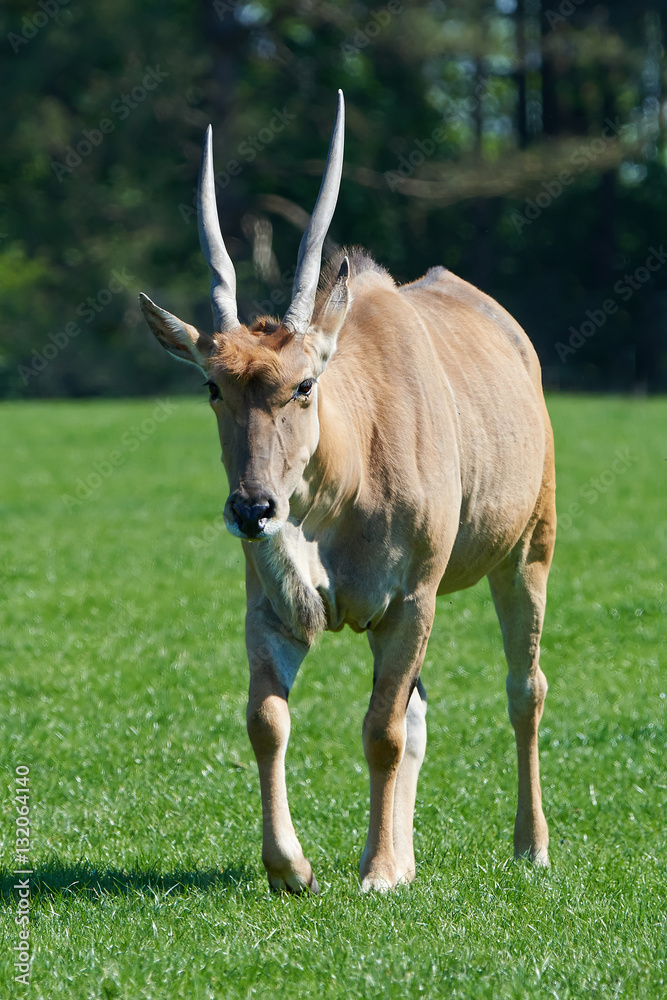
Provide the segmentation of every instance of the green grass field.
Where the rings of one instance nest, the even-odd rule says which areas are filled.
[[[561,526],[551,581],[541,664],[551,685],[541,731],[543,794],[551,835],[551,869],[543,873],[511,859],[516,780],[513,735],[507,716],[501,638],[486,584],[442,600],[422,675],[429,693],[429,744],[418,796],[416,821],[417,881],[386,896],[361,896],[356,875],[367,823],[368,795],[360,728],[370,692],[371,664],[366,639],[348,632],[326,636],[305,663],[291,696],[292,726],[288,775],[294,821],[323,891],[318,898],[271,895],[260,858],[260,806],[257,772],[245,730],[244,594],[241,545],[216,525],[226,494],[216,432],[202,389],[202,400],[178,399],[156,410],[156,401],[8,404],[0,406],[1,668],[0,750],[2,766],[0,996],[46,1000],[360,997],[488,998],[492,1000],[663,998],[667,995],[666,670],[661,658],[666,630],[667,401],[553,397],[549,401],[557,442]],[[29,909],[32,963],[30,988],[14,982],[17,927],[15,768],[29,767],[32,877]]]

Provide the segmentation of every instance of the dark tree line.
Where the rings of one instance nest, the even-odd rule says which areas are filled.
[[[3,154],[0,165],[0,389],[3,397],[129,395],[196,387],[197,375],[167,364],[145,330],[135,300],[142,288],[172,310],[208,329],[207,274],[198,247],[193,201],[203,130],[213,121],[221,224],[237,270],[241,314],[285,311],[299,240],[319,185],[339,86],[347,102],[346,169],[329,245],[362,243],[401,281],[411,280],[435,263],[442,263],[497,297],[523,323],[539,350],[549,387],[592,390],[663,391],[667,388],[667,254],[667,195],[663,92],[665,16],[662,4],[549,0],[357,3],[208,0],[199,7],[185,0],[102,0],[91,6],[68,0],[7,0],[0,13]]]

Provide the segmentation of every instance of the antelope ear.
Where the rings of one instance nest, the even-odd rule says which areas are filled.
[[[348,286],[349,272],[349,260],[346,256],[341,263],[338,275],[331,292],[319,316],[308,332],[307,339],[318,354],[323,368],[332,356],[336,348],[338,334],[344,322],[351,300],[351,294]]]
[[[178,359],[195,365],[205,371],[205,363],[213,351],[214,343],[212,338],[199,332],[191,325],[183,322],[172,314],[158,306],[144,293],[139,294],[139,303],[145,319],[159,343],[171,354]]]

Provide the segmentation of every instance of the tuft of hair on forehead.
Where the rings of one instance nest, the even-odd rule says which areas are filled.
[[[243,383],[256,379],[277,386],[293,377],[295,358],[283,349],[294,340],[292,332],[282,325],[280,321],[272,317],[261,317],[250,326],[241,326],[230,332],[214,334],[215,350],[209,361],[211,372],[231,375]],[[323,265],[314,310],[313,320],[315,324],[330,295],[344,257],[348,256],[351,280],[367,272],[374,272],[385,277],[390,284],[394,285],[393,280],[386,270],[376,263],[366,251],[359,247],[348,247],[340,250]],[[304,344],[304,348],[308,353],[308,345]]]
[[[246,383],[255,378],[274,385],[280,385],[288,375],[282,350],[293,338],[292,332],[272,317],[262,317],[255,321],[251,327],[242,326],[231,332],[215,334],[215,350],[210,361],[212,372],[218,369]]]

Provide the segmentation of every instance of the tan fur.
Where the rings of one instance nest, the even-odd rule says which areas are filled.
[[[415,876],[412,830],[417,781],[426,743],[425,696],[418,681],[439,594],[452,593],[488,576],[501,627],[508,666],[507,688],[510,717],[516,735],[519,781],[514,850],[540,864],[548,864],[548,831],[541,804],[536,736],[547,686],[539,664],[539,645],[555,531],[553,438],[541,390],[539,362],[525,333],[501,305],[441,267],[403,288],[357,250],[350,254],[350,278],[337,279],[340,257],[326,274],[311,326],[303,341],[269,323],[215,337],[204,368],[220,387],[222,400],[214,403],[231,493],[224,511],[229,528],[237,532],[235,498],[273,497],[275,510],[260,541],[244,540],[248,608],[246,634],[250,672],[248,731],[258,759],[263,805],[263,856],[272,886],[297,891],[317,884],[297,839],[287,805],[284,759],[289,733],[288,695],[300,665],[319,630],[349,627],[368,633],[374,659],[374,686],[362,733],[370,777],[370,823],[361,863],[362,887],[383,890]],[[308,378],[318,379],[308,399],[295,395],[296,385]],[[176,334],[157,318],[154,327],[163,343]],[[187,338],[180,329],[172,350],[182,352]],[[203,337],[185,331],[199,353]]]
[[[283,347],[291,340],[292,334],[279,324],[265,317],[250,328],[242,326],[230,333],[219,333],[214,337],[216,349],[210,360],[210,367],[212,374],[223,372],[235,377],[244,383],[256,378],[273,385],[279,385],[286,378],[280,352]]]

